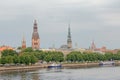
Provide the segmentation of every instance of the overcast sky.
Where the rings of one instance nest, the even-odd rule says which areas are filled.
[[[75,47],[76,42],[79,48],[89,48],[90,44],[94,40],[97,47],[99,47],[106,46],[106,47],[111,49],[120,48],[120,0],[0,0],[0,45],[8,45],[14,47],[16,47],[21,46],[21,42],[23,35],[25,36],[27,44],[27,46],[31,46],[31,41],[33,25],[34,19],[36,19],[38,24],[40,39],[40,43],[41,48],[48,48],[53,46],[54,45],[58,48],[62,45],[67,43],[67,35],[68,25],[70,22],[72,36],[73,46]]]

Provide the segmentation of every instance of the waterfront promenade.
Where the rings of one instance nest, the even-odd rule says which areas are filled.
[[[0,67],[0,72],[12,71],[16,71],[29,70],[33,70],[43,68],[47,68],[48,64],[43,64],[41,65],[36,65],[24,66],[6,66]]]
[[[42,68],[46,68],[50,65],[52,64],[38,64],[40,65],[36,65],[24,66],[6,66],[0,67],[0,72],[12,71],[16,71],[29,70],[33,70]],[[69,64],[62,64],[63,68],[74,67],[84,67],[89,66],[87,67],[93,66],[97,66],[100,64],[98,63],[71,63]]]
[[[22,71],[27,70],[25,71],[30,70],[35,70],[39,69],[46,68],[50,65],[52,64],[38,64],[40,65],[36,65],[22,66],[6,66],[0,67],[0,72],[14,71]],[[91,67],[95,67],[99,66],[99,63],[98,62],[94,63],[96,62],[93,62],[89,63],[66,63],[62,64],[62,67],[65,68],[73,68],[71,67],[76,68],[80,68]],[[120,62],[117,62],[114,64],[119,65],[120,65]]]

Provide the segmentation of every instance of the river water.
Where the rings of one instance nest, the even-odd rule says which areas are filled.
[[[41,69],[33,71],[16,72],[10,72],[4,73],[0,73],[0,80],[120,80],[120,66],[115,67],[115,66],[113,67],[100,67],[84,68],[76,68],[78,69],[74,68],[64,69],[59,70],[53,69],[50,70],[46,69]]]

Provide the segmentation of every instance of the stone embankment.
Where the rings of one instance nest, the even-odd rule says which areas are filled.
[[[13,71],[25,71],[36,70],[44,68],[45,68],[49,67],[47,66],[51,64],[40,64],[38,65],[24,66],[6,66],[0,67],[0,72],[4,72]],[[65,63],[61,65],[63,66],[61,67],[66,68],[84,68],[91,67],[95,67],[99,66],[99,63]],[[116,62],[115,64],[116,66],[120,66],[120,62]]]
[[[76,63],[72,63],[74,64],[63,64],[62,66],[67,68],[71,67],[70,68],[74,67],[72,68],[76,68],[79,67],[77,68],[88,67],[94,67],[99,66],[99,63],[78,63],[80,64]]]
[[[20,71],[29,70],[27,71],[31,70],[35,70],[43,68],[47,68],[48,66],[49,65],[51,64],[39,64],[39,65],[23,66],[5,66],[7,67],[3,66],[5,67],[0,67],[0,72],[13,71]],[[75,68],[80,67],[78,68],[83,67],[92,67],[97,66],[100,64],[98,63],[73,63],[67,64],[69,63],[65,64],[62,64],[63,68]]]
[[[47,68],[48,65],[47,64],[43,64],[41,65],[37,65],[25,66],[8,66],[4,67],[6,66],[0,67],[0,72],[12,71],[16,71],[29,70],[34,70],[43,68]]]

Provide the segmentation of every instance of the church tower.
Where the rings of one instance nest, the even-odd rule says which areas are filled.
[[[67,44],[68,49],[71,49],[72,47],[72,43],[71,36],[70,25],[69,23],[68,31]]]
[[[36,20],[34,20],[34,23],[32,36],[32,49],[39,49],[40,47],[40,40],[38,32],[38,29]]]
[[[92,41],[91,47],[92,48],[90,49],[94,51],[96,48],[94,41]]]
[[[26,47],[26,41],[23,35],[22,45],[22,49],[25,49]]]

